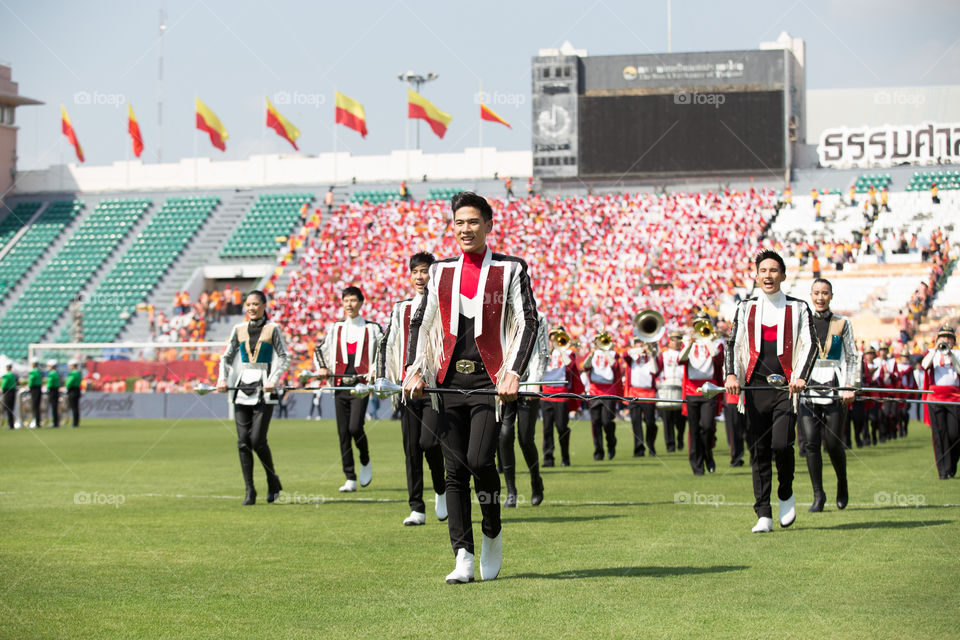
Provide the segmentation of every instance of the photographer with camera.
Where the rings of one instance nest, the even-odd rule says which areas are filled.
[[[938,331],[935,348],[929,350],[923,359],[922,366],[927,373],[926,385],[933,393],[930,399],[934,401],[951,402],[960,402],[960,351],[956,347],[956,331],[948,325],[943,325]],[[960,456],[960,405],[952,404],[928,404],[925,413],[925,422],[931,427],[935,460],[940,480],[955,477]]]

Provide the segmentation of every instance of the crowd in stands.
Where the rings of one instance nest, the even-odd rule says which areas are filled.
[[[603,328],[626,342],[632,331],[631,317],[646,307],[662,312],[670,325],[686,325],[688,317],[700,307],[715,307],[721,299],[731,298],[751,277],[751,259],[774,212],[777,196],[771,189],[712,193],[614,194],[576,197],[493,199],[494,224],[490,245],[494,250],[522,257],[527,262],[538,304],[552,324],[563,324],[575,335],[589,340]],[[341,315],[339,293],[346,285],[358,285],[367,295],[362,315],[384,325],[393,302],[409,295],[406,261],[413,252],[427,250],[442,258],[458,254],[449,230],[449,204],[445,201],[349,203],[321,223],[311,218],[296,254],[291,253],[285,267],[292,270],[289,285],[270,300],[271,317],[288,329],[292,354],[306,359],[327,326]]]

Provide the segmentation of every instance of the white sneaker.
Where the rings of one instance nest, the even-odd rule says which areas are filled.
[[[445,521],[448,517],[446,498],[445,494],[435,494],[435,513],[438,521]]]
[[[357,484],[356,480],[350,480],[348,479],[343,486],[339,487],[339,491],[344,493],[349,492],[355,492],[357,489]]]
[[[781,500],[779,504],[779,517],[781,526],[785,528],[788,527],[794,523],[796,517],[795,504],[795,494],[793,494],[786,500]]]
[[[30,423],[30,429],[34,429],[38,428],[38,425],[36,421],[35,420]]]
[[[762,533],[771,532],[773,527],[773,522],[772,518],[766,517],[760,517],[757,522],[757,523],[752,529],[752,533]]]
[[[502,531],[494,538],[489,538],[485,535],[482,536],[481,554],[480,563],[480,572],[482,580],[492,580],[498,577],[502,563]]]
[[[366,465],[362,465],[361,468],[358,479],[361,487],[365,487],[369,485],[372,481],[372,462],[368,462]]]
[[[463,548],[458,550],[456,557],[456,566],[453,572],[446,576],[446,584],[460,584],[474,581],[474,554],[468,552]]]
[[[410,526],[425,525],[425,513],[420,512],[412,511],[408,517],[403,521],[404,526]]]

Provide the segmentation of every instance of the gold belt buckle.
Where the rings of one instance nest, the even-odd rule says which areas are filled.
[[[476,365],[474,361],[468,360],[458,360],[455,365],[456,369],[459,373],[468,374],[472,374],[476,369]]]

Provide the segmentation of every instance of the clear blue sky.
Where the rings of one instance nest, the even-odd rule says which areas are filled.
[[[45,101],[46,106],[18,108],[20,169],[38,168],[73,160],[72,152],[59,130],[60,104],[67,106],[90,165],[108,164],[130,155],[126,124],[126,102],[133,104],[147,145],[142,160],[154,163],[161,134],[164,162],[194,156],[195,136],[199,155],[234,160],[256,153],[292,152],[288,144],[265,127],[264,95],[289,94],[291,104],[276,106],[301,130],[300,149],[308,155],[332,150],[334,142],[334,88],[364,103],[370,132],[366,140],[338,126],[336,148],[356,154],[377,154],[405,148],[406,87],[396,77],[401,71],[437,72],[440,79],[424,87],[423,94],[454,117],[445,139],[439,141],[424,125],[420,132],[425,152],[456,152],[478,143],[480,126],[475,98],[479,87],[500,101],[493,106],[514,128],[483,124],[483,144],[505,149],[530,148],[530,59],[540,48],[557,47],[565,40],[593,55],[663,52],[667,50],[666,2],[603,0],[443,2],[409,0],[352,2],[237,2],[214,0],[55,2],[39,0],[0,0],[0,60],[11,64],[22,94]],[[807,41],[807,88],[829,88],[960,84],[960,1],[838,0],[757,1],[673,0],[673,51],[752,49],[786,31]],[[199,95],[220,117],[229,131],[226,154],[215,150],[194,128],[194,95]],[[164,127],[157,128],[159,9],[166,10],[168,27],[164,39]]]

